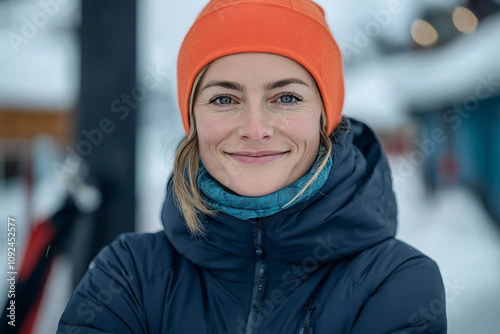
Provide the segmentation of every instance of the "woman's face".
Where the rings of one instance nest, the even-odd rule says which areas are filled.
[[[267,195],[283,188],[296,181],[309,170],[316,158],[318,152],[322,103],[313,78],[301,65],[290,59],[282,56],[262,53],[246,53],[227,56],[218,59],[211,64],[200,82],[199,89],[193,108],[198,136],[198,143],[202,162],[209,173],[221,184],[237,194],[252,197]]]

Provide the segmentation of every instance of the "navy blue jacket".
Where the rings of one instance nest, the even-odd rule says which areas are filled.
[[[361,123],[350,120],[351,131],[334,139],[333,167],[328,180],[318,193],[306,202],[293,206],[266,218],[243,221],[222,213],[202,219],[207,231],[205,239],[192,239],[176,206],[169,186],[162,214],[164,231],[150,234],[125,234],[102,250],[90,265],[88,271],[71,298],[60,320],[58,333],[173,333],[177,334],[306,333],[322,334],[331,333],[375,334],[446,333],[446,318],[444,289],[438,267],[432,260],[395,238],[397,214],[389,167],[379,143],[370,129]]]

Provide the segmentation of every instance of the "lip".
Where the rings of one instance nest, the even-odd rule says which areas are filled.
[[[241,152],[237,152],[227,153],[229,156],[239,162],[249,164],[267,164],[279,159],[289,153],[289,151],[257,151],[253,152],[249,151],[243,151]]]

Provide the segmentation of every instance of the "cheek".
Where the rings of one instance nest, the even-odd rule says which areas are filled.
[[[214,117],[196,117],[196,125],[198,136],[198,142],[202,158],[207,156],[208,151],[215,150],[218,145],[224,140],[228,133],[227,128],[221,120]]]
[[[287,136],[297,143],[302,143],[306,145],[314,144],[319,143],[320,123],[320,116],[316,117],[299,117],[291,121],[287,122],[285,129]]]

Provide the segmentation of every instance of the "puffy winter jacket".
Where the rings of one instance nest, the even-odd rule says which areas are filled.
[[[444,289],[438,267],[432,260],[404,243],[395,239],[397,214],[389,167],[379,143],[369,128],[359,122],[351,121],[351,131],[334,140],[333,165],[329,178],[321,190],[306,202],[292,206],[269,217],[244,221],[222,213],[202,219],[207,231],[206,238],[196,239],[189,235],[182,217],[175,205],[171,188],[167,186],[167,194],[162,214],[164,232],[123,235],[100,252],[90,265],[88,271],[71,298],[60,320],[58,333],[172,333],[179,334],[302,333],[329,334],[446,333],[446,322]]]

